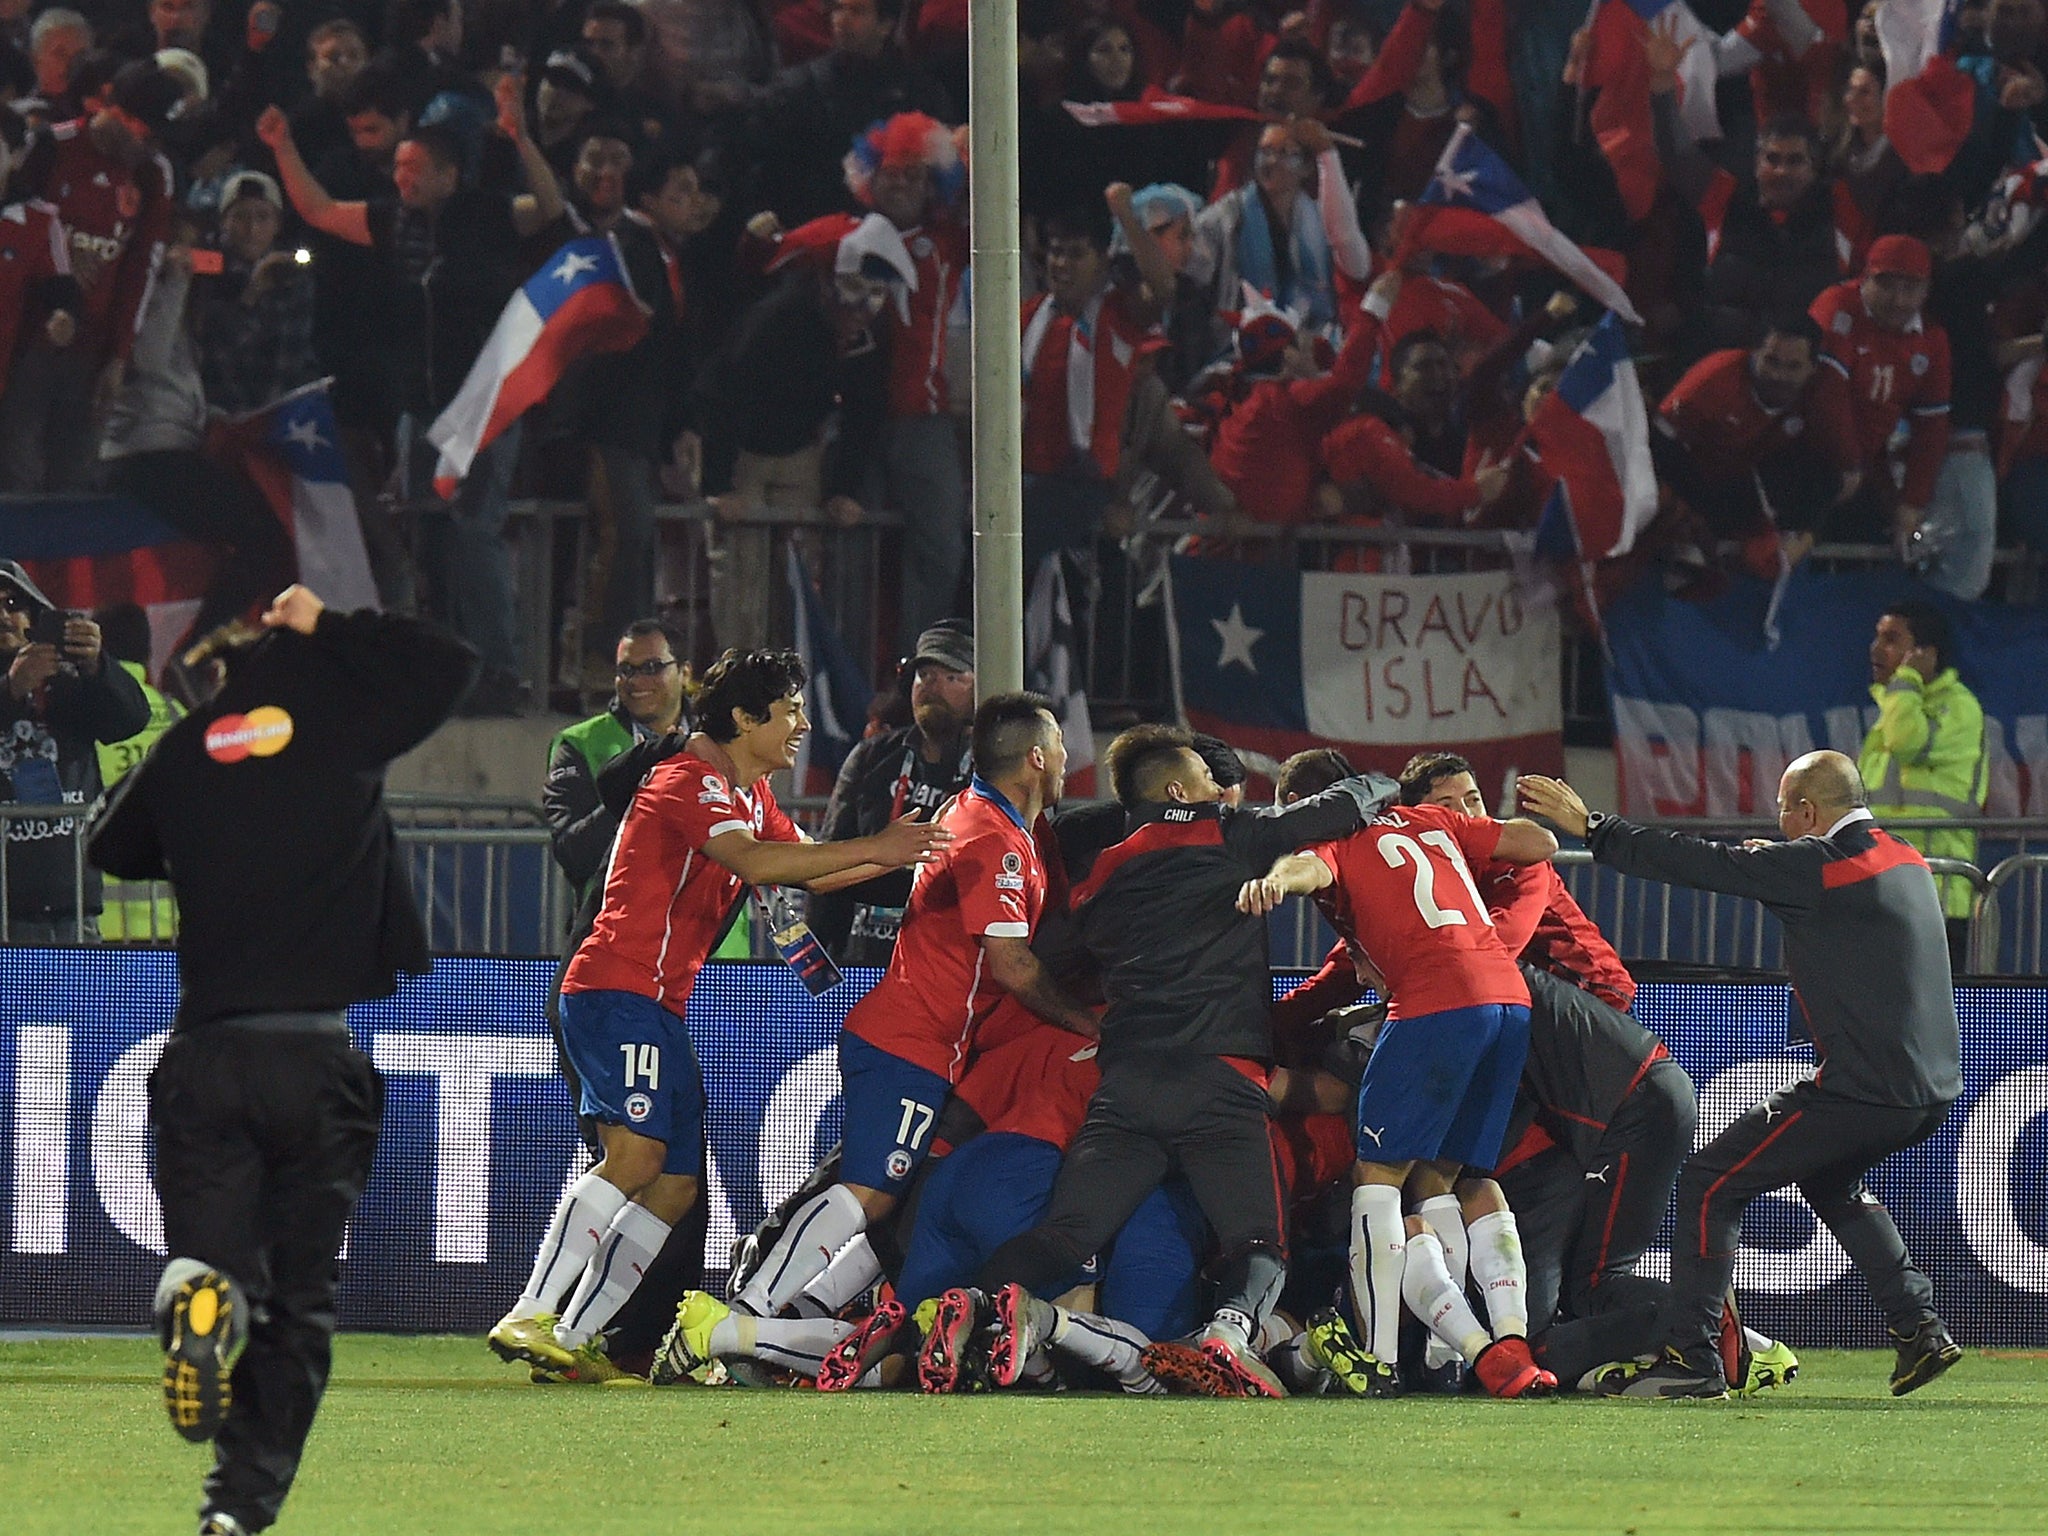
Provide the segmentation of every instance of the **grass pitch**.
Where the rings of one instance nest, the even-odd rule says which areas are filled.
[[[1886,1395],[1889,1354],[1810,1352],[1796,1384],[1753,1403],[1675,1404],[1408,1399],[1390,1403],[1327,1399],[1264,1403],[990,1396],[941,1400],[882,1394],[532,1387],[475,1339],[355,1336],[338,1339],[336,1371],[279,1535],[644,1536],[675,1529],[745,1536],[827,1532],[1199,1533],[1353,1532],[1806,1533],[2048,1530],[2048,1354],[1972,1353],[1943,1379],[1904,1401]],[[0,1506],[10,1533],[189,1533],[208,1452],[176,1439],[162,1413],[150,1340],[113,1338],[0,1344]]]

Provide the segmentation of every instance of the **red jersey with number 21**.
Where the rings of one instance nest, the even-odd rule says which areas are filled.
[[[603,904],[594,925],[564,975],[563,991],[619,990],[648,996],[680,1016],[696,978],[745,883],[703,851],[707,842],[723,833],[744,829],[761,841],[800,842],[804,836],[777,804],[765,778],[745,791],[705,760],[685,752],[660,762],[637,791],[614,843],[605,877]]]
[[[1426,805],[1391,809],[1348,838],[1311,849],[1336,878],[1319,899],[1339,931],[1359,942],[1388,983],[1390,1017],[1414,1017],[1485,1004],[1529,1004],[1529,991],[1516,963],[1499,938],[1471,871],[1494,856],[1503,824],[1490,819],[1469,817],[1444,807]]]
[[[891,962],[883,980],[849,1012],[845,1030],[880,1049],[957,1083],[977,1027],[1007,994],[988,977],[983,937],[1027,939],[1034,933],[1045,899],[1046,876],[1033,839],[1008,802],[977,779],[943,808],[937,818],[956,838],[937,859],[918,867]]]

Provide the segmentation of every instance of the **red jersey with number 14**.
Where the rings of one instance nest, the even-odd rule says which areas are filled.
[[[1338,931],[1359,942],[1388,983],[1390,1017],[1413,1017],[1486,1004],[1529,1004],[1529,992],[1515,960],[1502,943],[1471,871],[1493,857],[1501,835],[1501,822],[1467,816],[1444,807],[1425,805],[1390,809],[1349,838],[1312,849],[1336,879],[1320,898]]]
[[[937,859],[918,867],[891,962],[883,980],[849,1012],[845,1030],[877,1048],[957,1083],[977,1027],[1007,994],[988,977],[983,937],[1030,939],[1045,901],[1046,877],[1034,841],[1010,803],[978,777],[942,809],[936,820],[954,833],[954,840]]]
[[[777,804],[765,777],[743,791],[711,763],[686,752],[658,763],[636,793],[611,850],[600,913],[564,975],[562,991],[618,990],[649,996],[673,1013],[682,1014],[696,977],[745,887],[740,878],[703,851],[707,842],[723,833],[744,829],[761,841],[800,842],[804,836]]]

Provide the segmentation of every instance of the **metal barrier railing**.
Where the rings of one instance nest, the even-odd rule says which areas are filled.
[[[464,801],[394,794],[398,838],[434,951],[445,953],[551,954],[558,951],[573,915],[576,895],[553,862],[550,834],[533,806],[516,800]],[[166,942],[175,937],[175,915],[167,885],[110,882],[105,933],[96,935],[83,913],[88,882],[81,806],[0,805],[0,943],[17,942],[16,926],[35,921],[37,937],[62,942]],[[1688,962],[1771,972],[1783,968],[1778,922],[1755,902],[1629,877],[1595,863],[1584,849],[1569,848],[1555,856],[1567,888],[1627,960]],[[1930,857],[1934,872],[1968,881],[1974,896],[1969,954],[1976,974],[2048,975],[2048,852],[2012,854],[1988,873],[1965,861]],[[9,900],[10,862],[45,826],[69,845],[69,909],[50,930],[47,913],[17,913]],[[1333,939],[1312,903],[1296,900],[1282,909],[1273,924],[1275,963],[1291,967],[1318,966]],[[1973,823],[1894,822],[1893,829],[1977,827],[1985,835],[2048,837],[2043,823],[1984,820]],[[826,803],[822,797],[792,797],[786,808],[805,830],[818,831]],[[1683,830],[1739,836],[1761,832],[1760,825],[1686,826]]]
[[[1973,961],[1979,971],[2002,970],[2000,947],[2006,931],[2001,901],[2010,889],[2020,891],[2020,914],[2033,913],[2033,922],[2020,922],[2008,931],[2012,933],[2011,973],[2033,975],[2048,973],[2048,923],[2043,916],[2048,910],[2048,853],[2020,853],[1999,861],[1986,878],[1986,888],[1980,896],[1973,931]]]

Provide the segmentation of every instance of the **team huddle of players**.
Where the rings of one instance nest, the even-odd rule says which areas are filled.
[[[792,763],[805,725],[794,654],[730,654],[708,674],[696,734],[655,754],[619,829],[596,922],[564,973],[561,1036],[604,1155],[562,1195],[522,1293],[489,1341],[543,1379],[637,1382],[605,1353],[604,1332],[699,1194],[706,1090],[682,1018],[695,976],[748,885],[842,886],[911,865],[913,888],[888,973],[850,1012],[838,1046],[846,1120],[840,1149],[740,1250],[726,1300],[689,1291],[652,1365],[651,1380],[809,1378],[821,1390],[904,1385],[939,1392],[1063,1384],[1237,1396],[1482,1389],[1505,1398],[1576,1389],[1623,1392],[1653,1351],[1665,1285],[1633,1273],[1662,1216],[1697,1118],[1692,1083],[1627,1010],[1635,983],[1551,867],[1556,839],[1534,820],[1489,817],[1468,763],[1447,753],[1417,757],[1397,783],[1316,751],[1284,764],[1274,807],[1242,806],[1243,769],[1223,745],[1155,725],[1124,732],[1105,755],[1115,801],[1057,813],[1067,756],[1045,699],[1010,693],[985,700],[972,723],[973,780],[929,822],[907,816],[869,839],[811,844],[774,802],[767,775]],[[1290,895],[1312,896],[1341,937],[1321,973],[1273,1005],[1266,916]],[[1741,1326],[1730,1307],[1721,1345],[1729,1385],[1750,1392],[1791,1378],[1791,1352]]]

